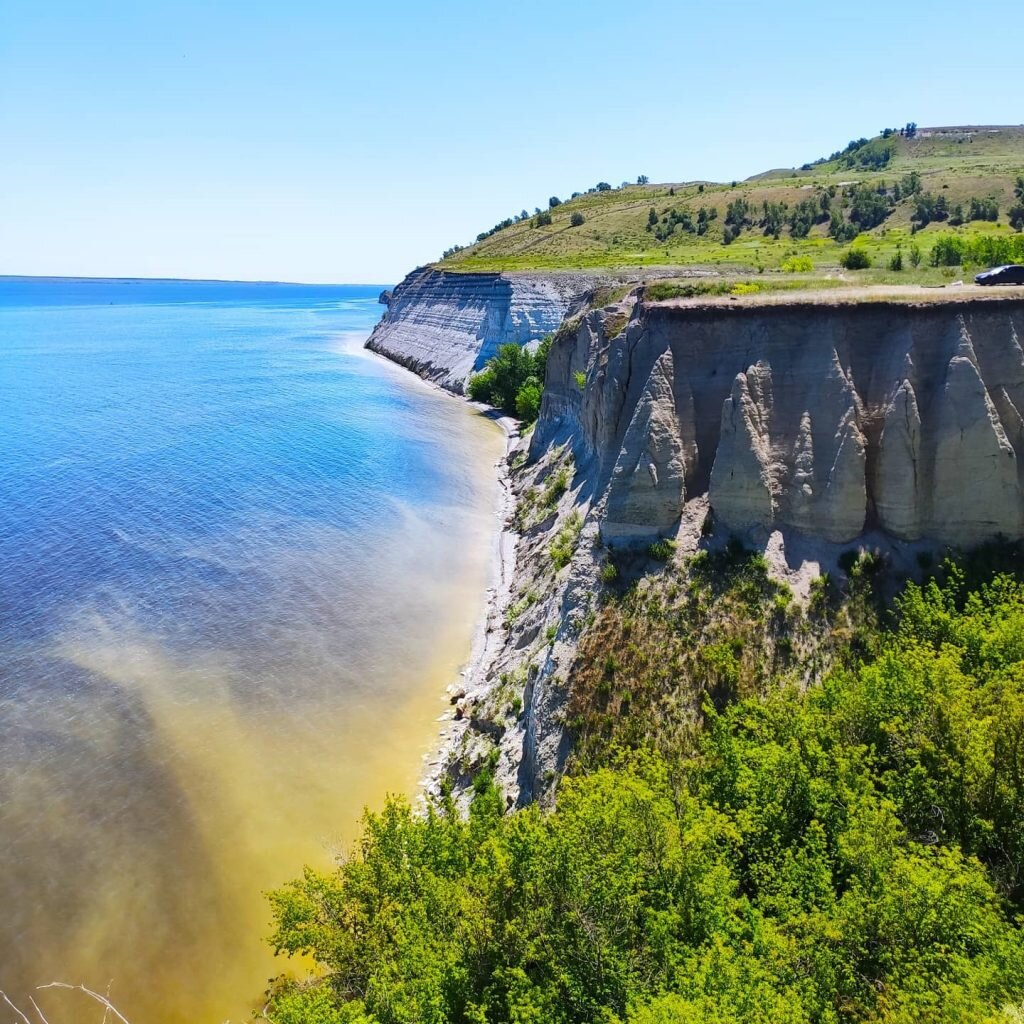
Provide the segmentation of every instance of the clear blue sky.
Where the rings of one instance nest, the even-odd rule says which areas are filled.
[[[375,3],[235,0],[0,2],[0,273],[214,277],[386,283],[507,215],[604,180],[729,179],[818,157],[885,126],[902,124],[1017,123],[1023,119],[1019,2],[996,0],[976,6],[937,0],[733,3],[428,0]]]

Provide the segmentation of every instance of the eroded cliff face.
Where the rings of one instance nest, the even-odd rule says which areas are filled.
[[[576,298],[586,290],[588,281],[578,275],[486,274],[458,274],[422,268],[410,273],[396,289],[381,296],[388,309],[366,346],[450,390],[461,393],[469,374],[480,371],[502,343],[528,344],[557,329]]]
[[[594,310],[561,334],[550,356],[546,391],[531,451],[536,458],[554,442],[569,442],[591,481],[592,507],[604,539],[613,543],[674,531],[690,500],[706,496],[716,524],[752,538],[785,528],[835,543],[851,542],[868,530],[879,530],[901,541],[926,540],[963,547],[999,536],[1024,536],[1024,304],[1019,301],[766,306],[710,308],[634,301],[625,331],[610,339],[604,325],[622,320]]]

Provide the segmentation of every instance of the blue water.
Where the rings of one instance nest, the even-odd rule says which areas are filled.
[[[360,346],[379,315],[378,288],[208,282],[0,279],[0,906],[0,989],[62,977],[104,985],[114,976],[128,1008],[154,1020],[221,1019],[241,1009],[222,989],[247,984],[243,966],[263,955],[239,951],[266,916],[256,888],[298,871],[312,841],[345,829],[363,800],[379,797],[374,773],[398,785],[414,777],[440,688],[469,641],[472,606],[482,591],[492,518],[494,427]],[[410,706],[425,726],[391,735],[384,719]],[[258,974],[238,999],[258,996],[266,975]]]

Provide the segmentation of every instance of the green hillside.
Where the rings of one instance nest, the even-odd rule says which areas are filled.
[[[925,279],[935,238],[952,236],[968,243],[980,236],[1012,239],[1024,224],[1024,193],[1018,178],[1024,174],[1024,126],[925,128],[857,140],[830,157],[791,168],[768,171],[738,183],[687,182],[596,187],[534,215],[513,217],[466,248],[448,254],[437,266],[460,271],[650,267],[704,267],[745,272],[783,268],[820,271],[838,268],[841,256],[852,245],[863,248],[875,268],[886,268],[900,249],[908,276]],[[923,254],[916,271],[909,258],[913,246]],[[983,256],[961,262],[992,262]]]

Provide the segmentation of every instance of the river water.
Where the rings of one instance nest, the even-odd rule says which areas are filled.
[[[24,1002],[30,987],[58,979],[104,990],[134,1024],[246,1020],[270,977],[290,967],[269,954],[266,890],[298,874],[305,862],[323,867],[354,839],[361,809],[390,791],[412,793],[444,707],[443,690],[467,655],[487,582],[502,435],[491,422],[360,348],[380,312],[376,288],[171,282],[0,279],[0,988]],[[81,997],[44,992],[41,1004],[52,1024],[100,1019]]]

